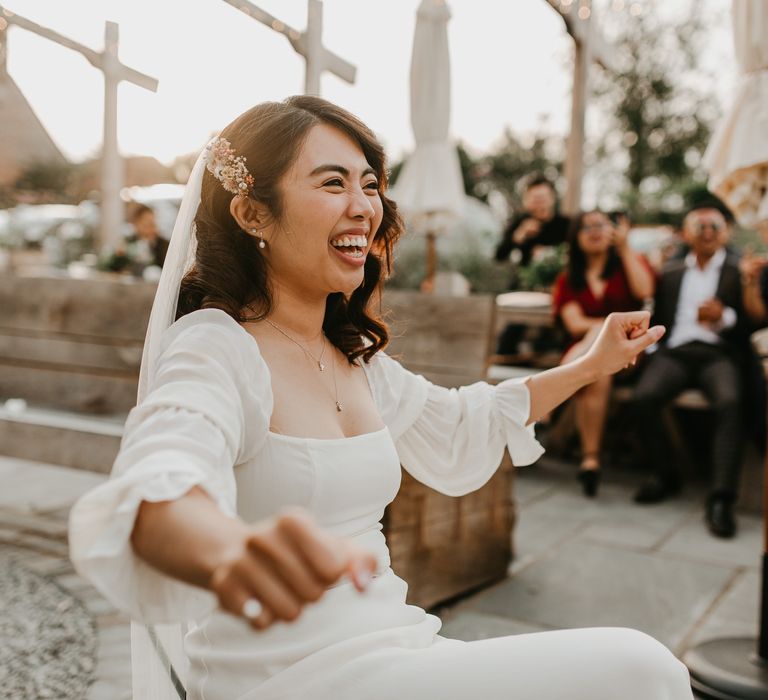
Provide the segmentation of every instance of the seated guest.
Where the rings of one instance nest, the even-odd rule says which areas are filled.
[[[160,235],[157,224],[154,210],[147,205],[139,204],[134,210],[131,220],[134,231],[132,241],[141,242],[148,247],[149,257],[148,263],[159,267],[163,266],[169,245],[169,241]]]
[[[169,245],[169,241],[160,235],[157,224],[154,209],[144,204],[137,204],[133,209],[130,219],[133,230],[107,264],[109,270],[119,272],[126,270],[137,276],[141,276],[144,269],[149,266],[163,267]]]
[[[530,263],[535,251],[544,247],[552,247],[567,242],[569,219],[557,212],[557,201],[555,188],[552,182],[541,174],[535,174],[526,181],[523,197],[523,211],[512,219],[505,230],[495,252],[495,259],[500,262],[508,261],[513,253],[519,257],[517,264],[524,267]],[[501,355],[514,354],[525,328],[515,324],[511,324],[503,331],[498,343],[497,353]],[[517,274],[509,284],[510,290],[518,287]]]
[[[741,461],[742,424],[741,419],[741,386],[739,368],[744,348],[744,324],[741,286],[737,259],[726,251],[730,230],[727,220],[716,206],[702,203],[686,215],[683,225],[684,236],[690,250],[685,259],[668,262],[658,282],[655,300],[654,322],[665,325],[668,331],[646,364],[635,389],[633,401],[650,477],[634,497],[637,503],[654,503],[676,494],[680,488],[680,477],[673,465],[662,421],[662,408],[685,388],[694,387],[704,392],[712,406],[715,421],[712,446],[713,469],[710,492],[706,508],[706,522],[711,533],[719,537],[732,537],[737,529],[733,510]]]
[[[523,198],[523,211],[512,219],[504,232],[496,250],[495,257],[497,261],[507,261],[514,250],[519,250],[521,255],[519,264],[525,266],[530,262],[534,249],[538,246],[555,246],[567,241],[569,219],[557,212],[556,191],[552,182],[542,175],[535,174],[526,183]]]
[[[593,343],[606,316],[613,312],[635,310],[641,308],[644,299],[652,298],[654,291],[654,275],[648,263],[638,254],[630,249],[627,242],[629,223],[625,217],[620,218],[615,226],[602,211],[594,210],[578,215],[572,223],[569,245],[569,265],[556,281],[553,294],[553,308],[557,319],[564,327],[570,339],[570,345],[560,364],[567,363],[585,354]],[[581,442],[582,456],[581,466],[578,473],[585,495],[592,497],[597,493],[600,471],[600,452],[611,387],[611,378],[602,378],[580,390],[575,396],[576,420]]]

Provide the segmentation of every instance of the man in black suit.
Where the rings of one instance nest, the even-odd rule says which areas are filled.
[[[720,209],[706,203],[697,206],[686,215],[683,228],[690,251],[684,259],[671,261],[663,272],[657,286],[653,323],[665,324],[667,331],[655,352],[651,353],[634,393],[633,403],[651,475],[634,497],[637,503],[655,503],[677,493],[680,488],[680,477],[673,465],[662,422],[662,408],[685,388],[699,388],[711,403],[715,421],[711,450],[713,465],[711,488],[706,509],[706,521],[711,533],[720,537],[732,537],[737,529],[733,510],[741,464],[742,423],[740,412],[741,396],[740,359],[744,346],[744,321],[740,275],[737,259],[725,250],[730,231],[728,223]]]

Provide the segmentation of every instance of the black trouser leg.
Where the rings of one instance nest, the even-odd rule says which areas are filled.
[[[742,425],[740,379],[738,370],[734,362],[728,356],[722,355],[705,364],[700,370],[698,378],[700,387],[712,404],[715,420],[715,425],[712,444],[712,476],[711,485],[713,493],[735,498],[738,488],[738,482],[742,458],[742,444],[743,432]]]
[[[679,479],[678,471],[671,459],[671,448],[663,419],[663,412],[667,403],[685,387],[689,380],[689,367],[671,351],[661,348],[649,358],[633,393],[631,408],[641,442],[647,470],[664,481],[673,481]]]
[[[518,344],[522,339],[526,330],[526,326],[519,324],[508,324],[503,330],[498,339],[496,354],[503,355],[512,355],[518,353]]]

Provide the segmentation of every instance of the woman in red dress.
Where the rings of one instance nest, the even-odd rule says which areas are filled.
[[[565,364],[583,355],[591,347],[606,316],[613,312],[636,310],[642,307],[643,301],[653,297],[655,282],[654,273],[645,259],[628,246],[629,223],[623,216],[615,226],[606,214],[597,209],[579,214],[572,222],[569,239],[569,264],[555,282],[553,294],[553,308],[557,320],[564,327],[571,340],[560,364]],[[575,396],[576,421],[581,441],[582,458],[578,476],[586,496],[596,496],[600,475],[600,451],[611,389],[611,377],[604,377],[579,391]]]

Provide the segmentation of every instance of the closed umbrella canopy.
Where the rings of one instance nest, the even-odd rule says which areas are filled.
[[[704,162],[710,174],[708,187],[729,206],[740,223],[746,226],[768,226],[768,0],[734,0],[732,4],[733,27],[736,56],[742,75],[733,107],[717,131],[707,151]]]
[[[400,207],[415,225],[429,221],[428,227],[433,230],[441,228],[439,224],[443,217],[461,214],[465,195],[457,151],[449,139],[450,103],[450,63],[447,32],[450,11],[444,0],[422,0],[418,10],[414,37],[411,70],[411,121],[416,143],[415,151],[404,165],[393,193]]]

